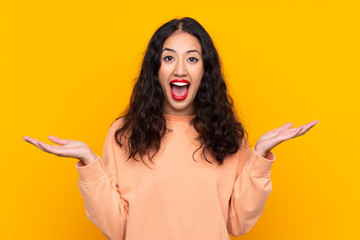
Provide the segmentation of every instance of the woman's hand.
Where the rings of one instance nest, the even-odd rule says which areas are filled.
[[[61,139],[57,137],[53,136],[48,137],[51,141],[62,146],[50,145],[42,142],[36,139],[26,136],[22,137],[25,141],[30,143],[42,150],[49,153],[54,154],[61,157],[70,157],[79,159],[82,163],[86,165],[96,160],[96,156],[89,146],[82,142],[73,140],[69,140]]]
[[[320,121],[317,120],[310,122],[305,125],[302,125],[296,128],[290,129],[293,125],[292,123],[288,123],[276,129],[272,130],[260,137],[255,146],[255,152],[264,157],[270,152],[270,150],[282,142],[299,136],[303,135],[319,122]]]

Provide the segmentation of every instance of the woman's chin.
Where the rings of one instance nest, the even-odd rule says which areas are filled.
[[[165,113],[168,113],[176,115],[189,115],[194,114],[194,108],[193,103],[189,103],[185,98],[183,101],[177,101],[173,99],[172,100],[170,103],[165,104]]]

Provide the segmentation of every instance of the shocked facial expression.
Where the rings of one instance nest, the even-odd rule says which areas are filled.
[[[164,106],[163,113],[174,115],[188,115],[195,114],[193,101],[198,91],[203,74],[203,65],[201,47],[200,43],[196,37],[184,31],[179,30],[175,32],[164,42],[161,57],[161,65],[158,74],[159,80],[165,97],[163,106]]]

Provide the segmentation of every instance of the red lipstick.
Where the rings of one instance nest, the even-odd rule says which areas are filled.
[[[172,95],[175,100],[179,101],[184,99],[187,97],[190,87],[190,82],[184,79],[175,79],[170,82],[170,90]],[[185,93],[184,89],[180,90],[181,88],[185,88],[186,87],[187,89]],[[173,84],[175,89],[173,92],[172,86]]]

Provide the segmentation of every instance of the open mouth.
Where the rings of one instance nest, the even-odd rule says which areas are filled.
[[[185,99],[188,94],[190,86],[190,84],[188,81],[184,80],[174,80],[170,82],[170,87],[171,93],[174,99],[177,100],[181,100]]]

